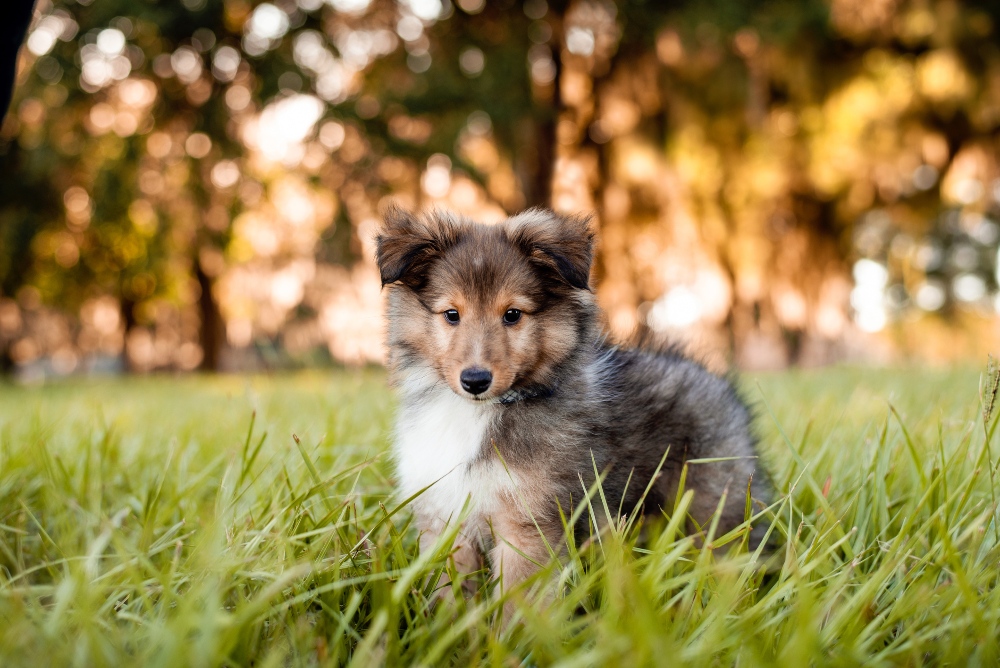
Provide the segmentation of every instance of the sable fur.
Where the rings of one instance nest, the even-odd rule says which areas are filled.
[[[502,576],[506,586],[522,580],[550,556],[544,543],[557,547],[563,539],[559,507],[568,515],[594,481],[594,466],[606,476],[602,485],[610,508],[632,513],[669,445],[669,455],[641,511],[672,510],[684,461],[735,456],[741,459],[689,465],[685,487],[695,491],[690,520],[706,527],[727,491],[718,530],[722,534],[743,521],[748,482],[754,498],[766,503],[769,491],[757,459],[750,415],[730,384],[675,351],[621,349],[607,343],[598,326],[598,309],[588,284],[595,237],[587,219],[560,216],[545,210],[530,210],[491,226],[441,213],[418,218],[394,208],[377,238],[377,259],[383,284],[389,286],[389,369],[401,399],[394,450],[401,496],[407,497],[430,485],[414,502],[422,545],[427,546],[469,505],[469,515],[461,529],[454,560],[460,571],[476,571],[487,554],[495,577]],[[489,390],[476,398],[462,388],[459,375],[470,367],[487,368],[494,376]],[[529,397],[506,406],[496,400],[512,387]],[[512,307],[524,313],[515,325],[504,324],[501,317]],[[461,322],[449,325],[442,314],[450,308],[459,311]],[[751,533],[754,545],[761,539],[762,526]],[[577,531],[588,529],[586,513]]]

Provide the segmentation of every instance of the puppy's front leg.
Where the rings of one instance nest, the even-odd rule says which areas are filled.
[[[464,530],[457,534],[449,560],[453,563],[456,573],[468,576],[482,568],[482,561],[474,540],[467,536]],[[434,549],[440,536],[448,526],[443,522],[436,520],[426,524],[420,534],[420,547],[421,553]],[[444,598],[450,593],[448,585],[452,582],[446,570],[441,575],[435,586],[435,594],[437,598]],[[477,587],[473,580],[465,578],[462,583],[463,591],[466,596],[472,596],[475,592]]]
[[[528,517],[512,517],[500,515],[494,517],[492,523],[495,545],[490,554],[491,568],[491,577],[499,582],[502,591],[509,591],[530,577],[550,560],[550,548],[557,550],[562,543],[562,525],[548,523],[536,525]],[[504,606],[504,617],[505,623],[510,620],[515,609],[512,601],[508,600]],[[542,598],[545,603],[551,600],[553,592],[548,589]]]

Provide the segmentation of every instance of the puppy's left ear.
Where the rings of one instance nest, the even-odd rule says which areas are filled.
[[[595,236],[590,216],[565,216],[546,210],[530,210],[511,219],[512,224],[511,239],[523,249],[535,263],[544,268],[552,270],[566,284],[576,289],[590,290],[589,279],[593,256]]]

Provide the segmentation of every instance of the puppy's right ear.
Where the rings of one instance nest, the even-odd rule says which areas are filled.
[[[431,229],[408,212],[396,206],[392,206],[386,210],[384,224],[376,237],[376,261],[379,267],[382,286],[393,283],[399,282],[415,290],[421,289],[426,282],[426,271],[430,263],[438,251],[435,235]]]

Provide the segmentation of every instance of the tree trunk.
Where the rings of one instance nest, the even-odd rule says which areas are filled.
[[[14,370],[14,363],[10,353],[11,341],[6,341],[2,344],[0,344],[0,377],[6,377],[11,375]]]
[[[562,63],[559,48],[553,50],[553,60],[555,67],[555,77],[553,81],[553,94],[551,104],[548,111],[538,123],[536,133],[536,157],[534,167],[533,182],[526,200],[529,207],[536,206],[552,208],[552,184],[554,175],[556,152],[556,125],[558,121],[561,103],[560,92]]]
[[[552,208],[552,192],[551,188],[554,172],[556,134],[555,129],[555,117],[538,122],[536,133],[537,145],[535,149],[536,153],[530,180],[525,186],[525,199],[527,207],[539,207]]]
[[[213,293],[213,281],[204,270],[199,261],[195,260],[195,273],[200,289],[198,304],[200,317],[199,341],[203,352],[203,356],[199,369],[203,371],[215,372],[219,370],[222,344],[223,324],[221,314]]]
[[[125,372],[129,374],[134,374],[137,370],[130,357],[128,348],[129,338],[137,323],[134,312],[135,302],[122,295],[120,305],[120,310],[124,326],[123,339],[123,350],[122,350]]]

